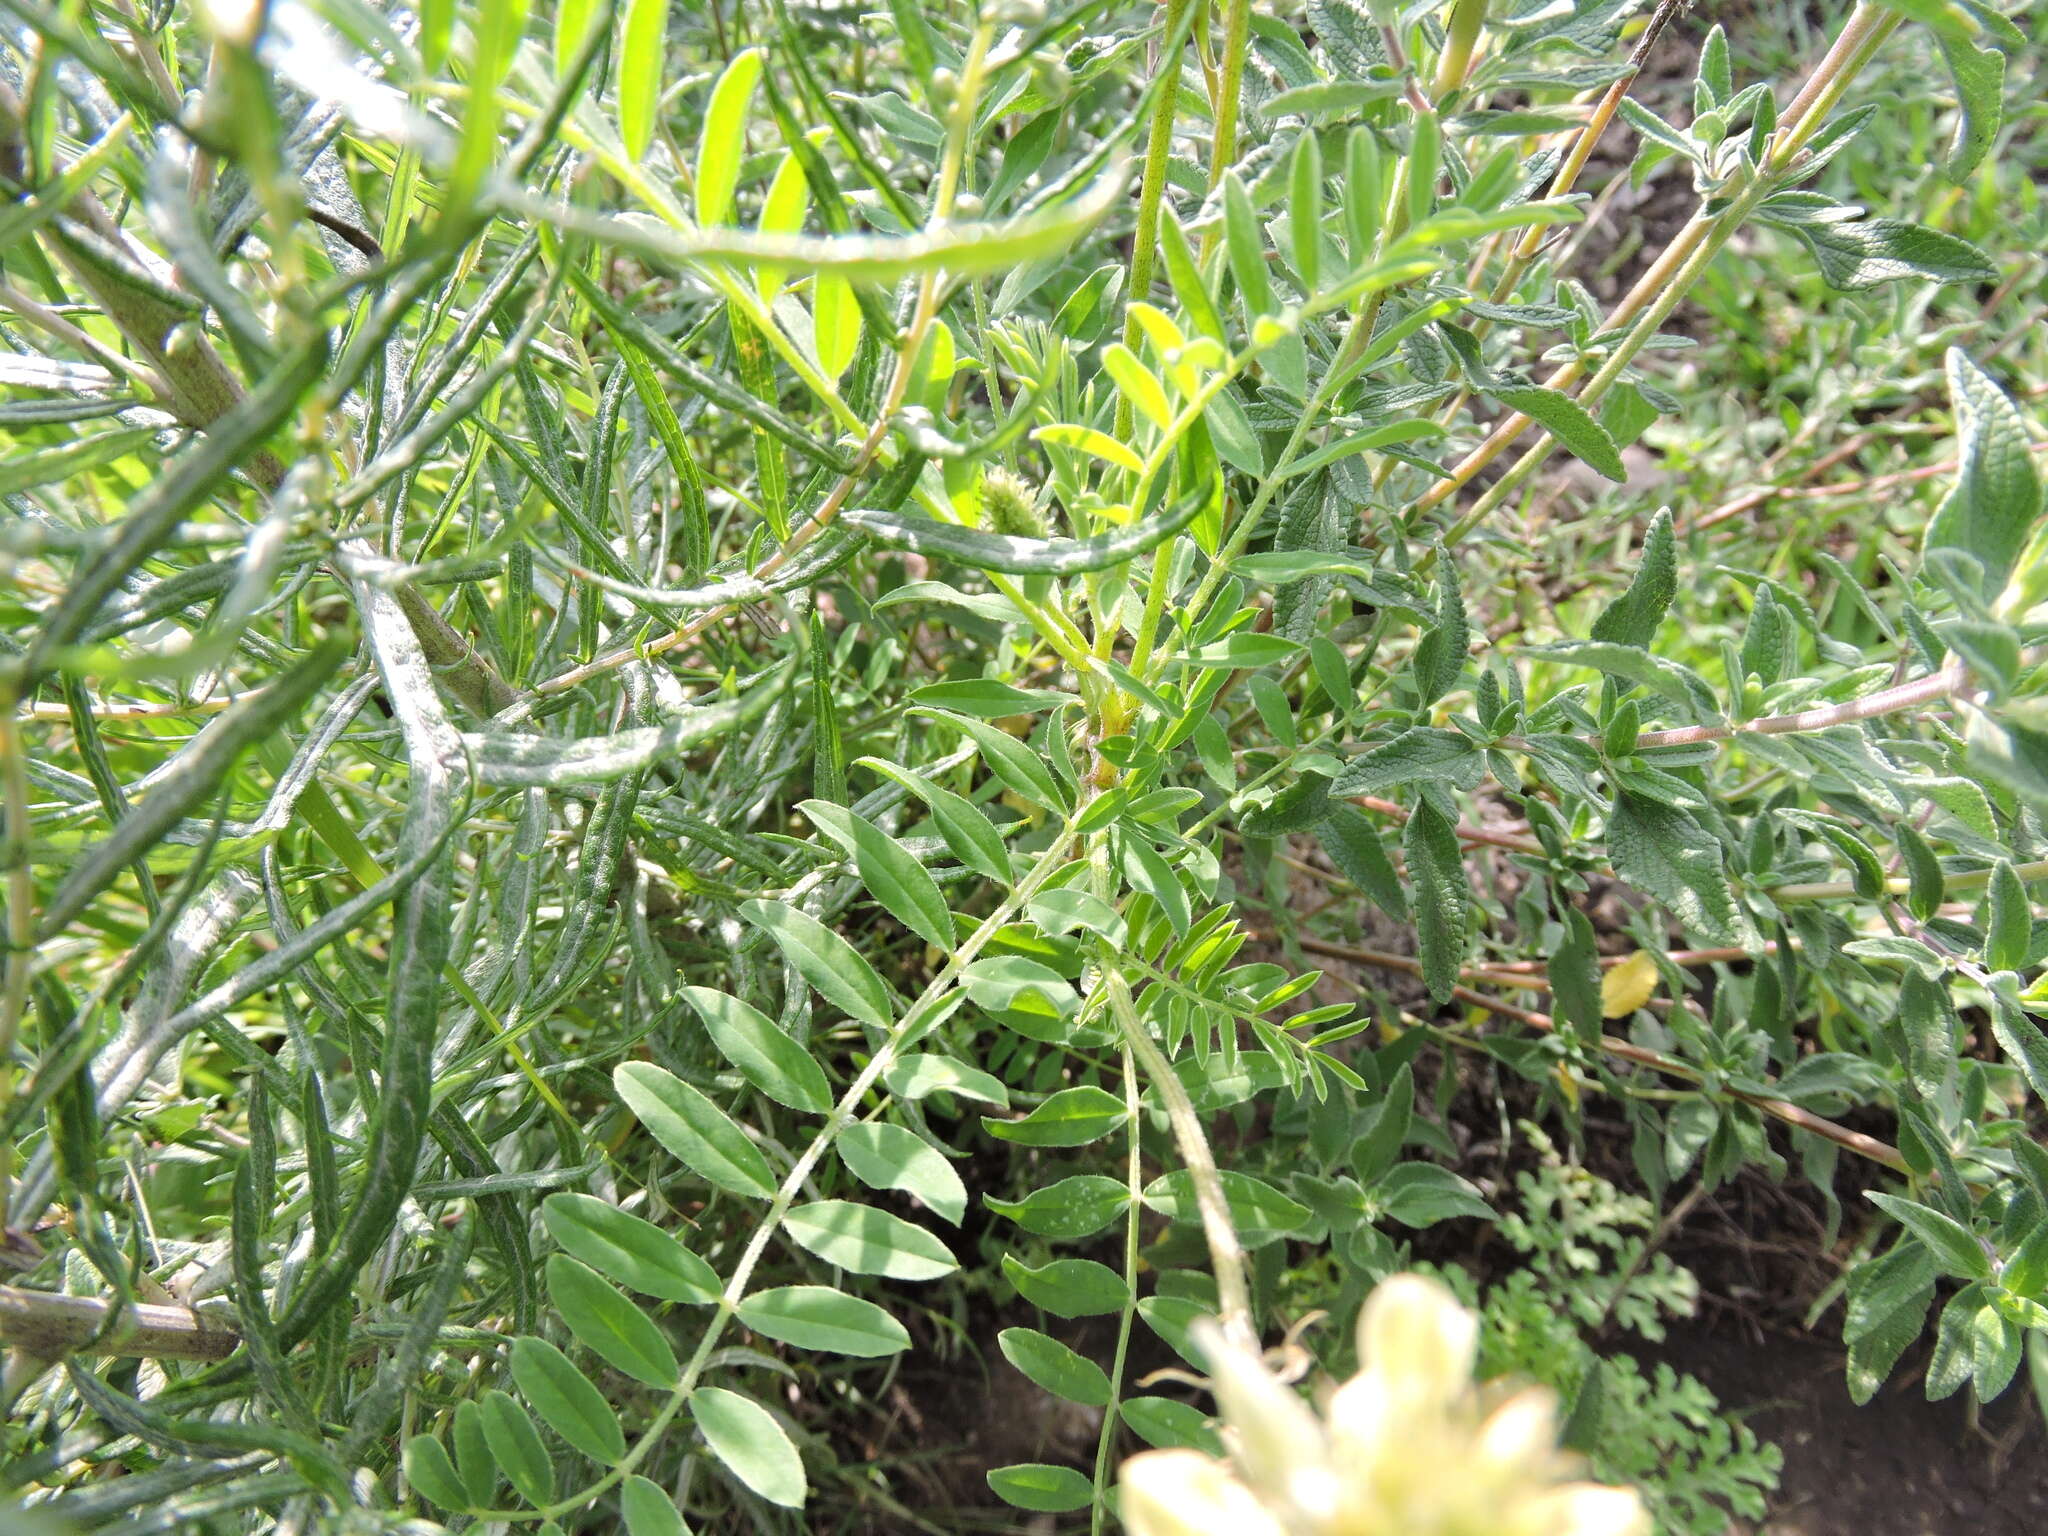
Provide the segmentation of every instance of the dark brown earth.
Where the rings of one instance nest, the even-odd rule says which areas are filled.
[[[1782,1447],[1784,1477],[1770,1516],[1759,1525],[1737,1521],[1730,1529],[1746,1536],[1972,1536],[1978,1532],[2033,1536],[2048,1531],[2048,1439],[2023,1379],[1974,1423],[1962,1399],[1930,1405],[1921,1393],[1919,1363],[1909,1360],[1871,1403],[1857,1408],[1846,1393],[1842,1349],[1820,1337],[1760,1329],[1749,1321],[1710,1309],[1710,1315],[1675,1329],[1659,1357],[1706,1383],[1728,1408],[1745,1410],[1756,1433]]]

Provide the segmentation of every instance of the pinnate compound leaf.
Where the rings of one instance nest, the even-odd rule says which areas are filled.
[[[681,994],[702,1019],[717,1048],[758,1090],[787,1107],[811,1113],[825,1114],[833,1104],[830,1084],[816,1061],[781,1028],[756,1009],[738,999],[709,988],[692,986],[681,989]]]
[[[878,1121],[850,1125],[839,1136],[834,1147],[849,1170],[869,1188],[900,1191],[914,1196],[950,1223],[957,1225],[964,1214],[967,1196],[962,1180],[944,1156],[920,1137],[904,1127]]]
[[[679,1374],[673,1351],[659,1329],[633,1302],[580,1262],[557,1254],[547,1261],[546,1276],[549,1295],[561,1317],[579,1342],[617,1369],[639,1381],[660,1388],[674,1387]]]
[[[734,1391],[702,1386],[691,1394],[690,1410],[712,1451],[744,1484],[768,1501],[787,1508],[802,1508],[808,1491],[798,1451],[773,1415],[750,1398]]]
[[[741,915],[770,935],[811,987],[850,1018],[886,1030],[894,1020],[891,989],[848,941],[813,918],[786,904],[754,899],[741,904]]]
[[[730,1117],[698,1090],[656,1065],[629,1061],[614,1069],[613,1082],[622,1099],[661,1145],[707,1181],[729,1192],[750,1198],[771,1199],[776,1183],[763,1154]]]
[[[515,1385],[539,1415],[566,1443],[602,1466],[612,1466],[625,1454],[625,1440],[616,1415],[591,1380],[554,1344],[536,1337],[522,1337],[513,1342],[508,1360]]]
[[[747,1327],[766,1336],[802,1348],[860,1357],[874,1357],[896,1353],[909,1347],[909,1335],[900,1323],[877,1305],[824,1286],[792,1285],[761,1291],[743,1301],[736,1310],[739,1320]]]
[[[879,1209],[846,1200],[825,1200],[793,1208],[784,1218],[785,1229],[800,1246],[836,1267],[858,1273],[912,1281],[935,1279],[958,1269],[958,1262],[942,1242],[923,1228]]]

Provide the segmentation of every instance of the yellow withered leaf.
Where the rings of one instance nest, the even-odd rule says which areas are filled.
[[[1659,979],[1659,972],[1652,956],[1647,952],[1638,950],[1607,971],[1602,980],[1601,993],[1603,1016],[1608,1019],[1622,1018],[1643,1006],[1655,992]]]

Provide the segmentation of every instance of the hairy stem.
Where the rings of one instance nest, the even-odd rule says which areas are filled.
[[[1177,1148],[1189,1175],[1218,1287],[1219,1320],[1226,1332],[1256,1349],[1244,1252],[1234,1227],[1218,1169],[1198,1112],[1180,1079],[1138,1015],[1127,983],[1113,963],[1104,968],[1104,982],[1110,1006],[1130,1051],[1161,1098]]]

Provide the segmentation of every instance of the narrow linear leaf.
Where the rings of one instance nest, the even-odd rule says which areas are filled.
[[[897,510],[855,508],[842,512],[840,520],[882,544],[947,559],[978,569],[1015,574],[1069,575],[1105,569],[1146,554],[1189,525],[1207,504],[1205,495],[1186,496],[1165,510],[1109,533],[1082,539],[1025,537],[963,527]]]

